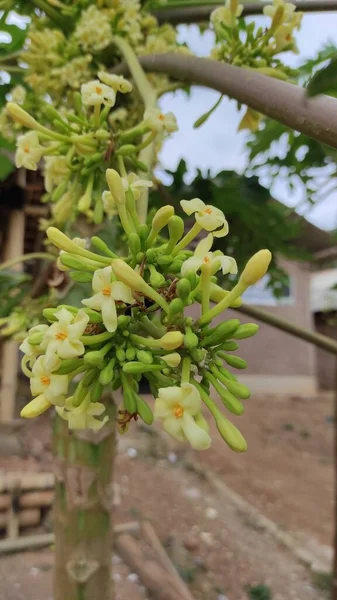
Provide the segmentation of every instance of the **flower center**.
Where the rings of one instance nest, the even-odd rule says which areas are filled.
[[[210,258],[207,256],[205,256],[204,259],[204,263],[208,264],[209,262],[210,264]]]
[[[208,215],[212,214],[212,209],[213,208],[209,207],[207,208],[206,208],[204,212],[206,214],[210,214]]]
[[[56,333],[55,337],[57,340],[61,340],[62,341],[66,339],[67,337],[67,333],[63,332],[60,332]]]
[[[165,117],[164,114],[161,113],[158,118],[160,119],[158,120],[164,121]]]
[[[27,147],[24,147],[23,151],[25,152],[23,153],[29,153],[30,151],[29,147],[25,146]]]
[[[183,407],[179,405],[177,405],[173,411],[173,415],[178,419],[183,417],[184,411]]]
[[[111,287],[109,286],[107,286],[102,289],[102,294],[105,296],[110,296],[111,292]]]
[[[102,93],[102,88],[98,86],[97,85],[95,89],[96,93],[96,94],[101,95]]]
[[[50,378],[48,376],[44,375],[45,376],[41,376],[40,379],[41,383],[46,386],[50,384]]]

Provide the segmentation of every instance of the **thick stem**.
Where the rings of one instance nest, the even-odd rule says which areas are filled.
[[[111,520],[112,502],[112,475],[115,446],[113,405],[110,404],[110,421],[100,432],[85,431],[81,432],[69,432],[67,422],[57,417],[54,424],[54,452],[56,460],[56,492],[54,516],[55,544],[54,600],[113,600],[111,580],[112,526]]]
[[[56,257],[50,254],[42,252],[35,252],[31,253],[15,257],[0,264],[0,271],[8,269],[20,263],[37,258],[46,260],[55,261]]]
[[[30,0],[31,4],[43,11],[47,16],[63,30],[65,31],[69,30],[69,24],[70,26],[69,20],[62,15],[47,2],[44,0]]]
[[[214,89],[228,96],[281,123],[333,148],[337,148],[337,99],[323,95],[308,100],[304,89],[296,85],[269,77],[245,68],[217,62],[210,59],[174,54],[155,54],[141,57],[140,61],[146,72],[165,73],[175,78]],[[112,72],[127,74],[128,70],[126,63],[115,68]]]

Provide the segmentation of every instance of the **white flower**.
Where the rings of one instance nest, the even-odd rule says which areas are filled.
[[[235,24],[235,18],[241,16],[243,9],[243,4],[238,4],[235,16],[232,12],[230,6],[230,0],[227,0],[224,6],[219,7],[212,12],[210,16],[210,20],[212,24],[216,27],[223,24],[228,27],[233,27]]]
[[[194,251],[194,255],[186,260],[183,264],[181,270],[182,276],[185,277],[187,273],[191,271],[196,272],[200,269],[206,268],[211,270],[212,274],[221,268],[224,275],[226,273],[237,274],[237,265],[235,259],[222,254],[216,255],[210,251],[213,241],[213,237],[210,233],[205,239],[201,240]]]
[[[43,338],[41,343],[37,345],[28,343],[28,337],[35,333],[41,333],[44,335],[49,328],[49,326],[45,324],[41,324],[33,327],[29,330],[29,335],[23,341],[19,347],[20,351],[24,353],[26,358],[32,363],[35,358],[46,350],[46,344]]]
[[[65,177],[69,175],[70,171],[67,165],[67,160],[65,156],[46,156],[44,162],[44,178],[46,191],[50,193],[52,189],[62,183]]]
[[[173,386],[159,389],[158,397],[155,402],[154,413],[154,417],[162,421],[164,429],[171,435],[177,439],[183,441],[187,439],[193,448],[198,449],[206,449],[210,447],[211,443],[211,439],[208,433],[196,423],[194,417],[199,417],[201,410],[201,398],[199,393],[193,385],[189,383],[182,383],[180,388]]]
[[[97,79],[81,85],[81,92],[83,104],[90,106],[99,106],[102,104],[112,107],[115,103],[116,99],[116,92],[110,87],[102,83]]]
[[[37,170],[38,166],[38,163],[41,159],[44,148],[40,145],[38,135],[35,131],[31,131],[19,137],[17,141],[17,148],[15,158],[15,163],[18,168],[23,167],[29,170]]]
[[[117,214],[118,214],[116,204],[111,193],[112,192],[105,190],[102,194],[102,199],[104,210],[108,217],[111,218]]]
[[[165,114],[161,112],[160,108],[149,108],[145,110],[144,116],[144,120],[146,124],[152,131],[159,132],[165,131],[169,133],[176,131],[178,128],[175,116],[171,111]]]
[[[30,387],[33,396],[43,395],[48,402],[58,406],[63,406],[68,389],[68,375],[57,375],[53,373],[55,371],[61,366],[61,360],[55,353],[48,360],[46,356],[40,356],[36,361],[32,369],[33,376],[30,379]]]
[[[90,397],[90,392],[78,407],[73,407],[72,403],[73,397],[70,397],[66,400],[65,407],[56,409],[58,413],[63,419],[67,420],[70,429],[91,429],[97,431],[102,428],[107,421],[109,417],[105,416],[103,420],[96,419],[98,416],[102,415],[105,410],[105,406],[99,402],[92,403]]]
[[[88,316],[83,310],[79,310],[75,317],[68,309],[63,308],[54,313],[57,320],[49,328],[45,335],[45,340],[47,344],[46,356],[49,358],[55,351],[61,359],[74,358],[83,354],[85,349],[83,344],[79,339],[83,334],[89,320]]]
[[[225,237],[228,233],[228,225],[224,213],[219,209],[210,205],[206,205],[203,201],[198,198],[195,198],[189,201],[185,200],[181,200],[180,203],[183,210],[189,216],[193,213],[195,213],[196,222],[204,229],[207,231],[212,231],[215,237]]]
[[[122,76],[117,75],[108,73],[104,71],[98,71],[98,78],[105,84],[109,86],[116,92],[127,93],[132,91],[132,84],[126,79]]]
[[[136,174],[131,172],[126,177],[122,177],[122,182],[124,189],[127,192],[130,188],[133,193],[135,200],[138,200],[141,194],[145,189],[153,186],[153,182],[139,178]]]
[[[294,11],[296,10],[296,6],[294,4],[287,2],[286,3],[282,0],[274,0],[273,3],[264,7],[263,10],[264,15],[268,16],[271,18],[273,18],[276,12],[279,7],[284,7],[284,12],[283,21],[288,21],[292,19]]]
[[[114,332],[117,328],[117,314],[115,301],[119,301],[131,305],[134,301],[130,289],[124,283],[111,279],[114,277],[110,266],[95,271],[92,282],[92,287],[95,294],[90,298],[82,300],[83,304],[94,310],[101,311],[104,325],[109,332]]]
[[[26,90],[23,86],[19,85],[17,85],[12,89],[11,94],[12,102],[14,102],[20,105],[24,104],[24,103],[26,99],[26,94],[27,94]]]

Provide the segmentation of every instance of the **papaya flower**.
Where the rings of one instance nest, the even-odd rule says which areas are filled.
[[[206,268],[210,270],[212,274],[219,270],[221,267],[223,275],[229,273],[234,274],[238,272],[236,261],[231,257],[220,254],[216,255],[210,251],[213,241],[213,237],[210,233],[205,239],[201,240],[194,251],[194,255],[186,260],[183,264],[181,270],[182,276],[185,277],[189,271],[196,272],[200,269],[202,270]]]
[[[88,315],[82,310],[78,311],[77,315],[73,315],[68,309],[63,308],[54,313],[57,320],[51,325],[45,335],[44,340],[47,344],[46,355],[48,359],[55,353],[62,359],[74,358],[83,354],[85,350],[84,346],[80,339],[84,332],[88,323],[89,319]]]
[[[23,167],[27,169],[36,171],[38,167],[38,164],[41,159],[44,148],[40,145],[38,135],[35,131],[31,131],[19,136],[17,143],[17,148],[15,158],[15,163],[18,168]]]
[[[63,406],[68,389],[68,375],[58,375],[54,373],[59,367],[61,363],[61,359],[54,353],[48,360],[46,356],[40,356],[33,365],[32,372],[32,376],[30,379],[30,386],[33,397],[43,394],[46,400],[52,404],[60,406]]]
[[[195,213],[196,222],[201,228],[213,233],[214,237],[223,237],[227,235],[229,230],[228,224],[224,214],[221,210],[211,205],[206,205],[200,198],[195,198],[191,200],[181,200],[180,203],[184,212],[189,216]]]
[[[175,438],[181,441],[188,440],[192,447],[199,450],[209,448],[211,444],[211,439],[207,431],[196,423],[201,412],[201,398],[197,389],[191,383],[182,383],[181,387],[171,386],[159,389],[154,408],[154,415],[155,419],[162,420],[165,431]]]
[[[110,86],[106,85],[97,79],[81,85],[81,90],[82,100],[84,105],[93,106],[99,106],[103,104],[110,107],[114,106],[116,99],[116,93]]]
[[[89,298],[81,301],[84,305],[94,310],[101,311],[104,325],[109,332],[114,332],[117,328],[117,314],[115,301],[119,301],[131,305],[134,301],[131,291],[124,283],[113,279],[112,268],[108,266],[104,268],[96,270],[93,276],[92,287],[95,294]]]
[[[144,117],[144,121],[147,126],[153,131],[158,133],[161,132],[165,132],[170,133],[176,131],[178,128],[175,116],[172,111],[165,114],[158,108],[149,108],[145,110]]]
[[[45,324],[41,324],[31,328],[29,331],[29,335],[25,338],[19,347],[20,351],[25,354],[25,358],[29,360],[31,365],[36,358],[36,357],[43,353],[46,348],[46,344],[44,340],[39,344],[35,345],[29,343],[28,338],[33,334],[40,334],[44,335],[50,327]]]
[[[56,407],[56,410],[60,417],[68,421],[69,429],[90,429],[97,431],[101,429],[108,420],[109,416],[105,416],[102,421],[97,418],[103,414],[105,410],[105,405],[99,402],[91,403],[90,394],[89,392],[86,397],[78,407],[73,407],[72,402],[74,400],[72,396],[67,399],[64,407]]]

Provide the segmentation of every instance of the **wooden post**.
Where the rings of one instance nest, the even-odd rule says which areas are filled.
[[[7,422],[14,420],[16,394],[17,392],[17,383],[19,363],[18,343],[12,340],[8,340],[3,344],[2,351],[2,371],[0,395],[0,421]],[[25,215],[23,210],[12,210],[9,214],[8,230],[6,243],[3,260],[8,260],[24,254]],[[20,264],[13,266],[13,270],[21,271],[22,267]]]

